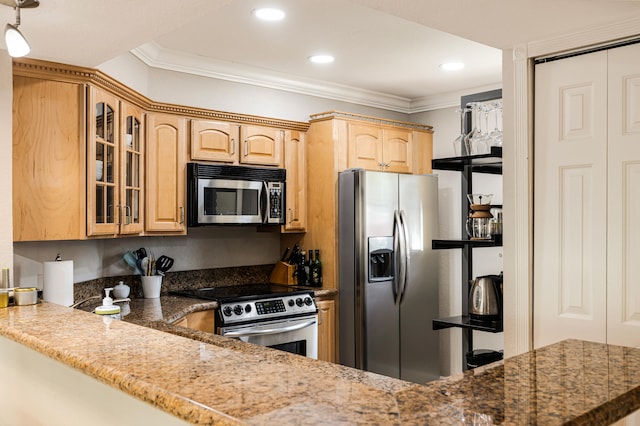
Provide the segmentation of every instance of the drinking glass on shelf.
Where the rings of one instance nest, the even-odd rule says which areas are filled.
[[[495,127],[489,134],[490,142],[490,146],[501,147],[503,142],[502,123],[502,100],[495,102],[491,104],[492,109],[493,107],[494,115]]]
[[[480,103],[471,103],[471,106],[473,118],[473,130],[465,137],[466,144],[470,149],[470,155],[477,155],[489,153],[489,143],[488,132],[486,132],[486,124],[485,127],[485,132],[482,132],[482,128],[480,122],[484,114],[485,121],[486,123],[488,114],[486,108]]]
[[[454,156],[458,157],[462,156],[469,155],[470,152],[469,147],[465,146],[465,135],[466,137],[465,128],[465,120],[467,113],[471,110],[467,108],[460,108],[455,110],[460,116],[460,124],[461,128],[460,130],[460,134],[453,142]]]
[[[472,129],[465,137],[464,140],[464,144],[467,149],[468,155],[474,155],[478,152],[474,152],[474,148],[475,140],[481,137],[481,131],[479,127],[479,121],[477,116],[479,109],[479,103],[472,102],[466,105],[471,109]]]

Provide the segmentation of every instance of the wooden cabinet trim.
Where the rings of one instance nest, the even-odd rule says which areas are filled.
[[[100,71],[95,69],[26,58],[13,58],[13,75],[27,76],[59,81],[89,84],[111,92],[124,100],[149,112],[164,113],[192,118],[199,118],[218,121],[224,121],[300,131],[307,131],[310,123],[296,121],[213,110],[153,101]]]

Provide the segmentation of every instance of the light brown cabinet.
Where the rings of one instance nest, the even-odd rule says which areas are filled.
[[[268,127],[252,125],[242,125],[240,131],[242,150],[240,157],[240,163],[247,164],[275,166],[281,166],[283,145],[283,130]]]
[[[335,301],[331,299],[317,301],[318,313],[318,359],[323,361],[336,362],[336,318]]]
[[[349,122],[347,131],[348,135],[348,168],[363,168],[367,170],[384,171],[402,173],[412,173],[413,149],[413,135],[411,130],[395,128],[385,128],[377,125]]]
[[[116,236],[122,234],[138,234],[143,233],[141,196],[143,192],[143,142],[142,127],[144,116],[142,110],[123,102],[112,94],[94,87],[89,87],[87,119],[88,132],[87,161],[87,236]]]
[[[204,311],[200,311],[192,312],[188,314],[184,317],[174,323],[174,325],[180,326],[194,330],[206,332],[210,333],[214,333],[214,310],[206,310]]]
[[[186,235],[186,185],[185,166],[191,152],[191,159],[242,165],[254,165],[266,167],[284,167],[285,135],[292,144],[287,164],[295,169],[291,175],[291,233],[304,231],[305,205],[304,165],[301,169],[295,159],[304,156],[304,136],[308,123],[229,113],[154,102],[97,70],[24,58],[13,59],[13,219],[14,241],[77,240],[93,237],[116,237],[122,235]],[[187,145],[191,129],[191,145]],[[191,128],[186,127],[190,118]]]
[[[186,200],[185,196],[186,188],[186,119],[175,115],[159,113],[150,113],[147,117],[146,186],[146,207],[145,230],[149,233],[186,234]]]
[[[85,124],[86,112],[85,101],[86,93],[84,84],[51,80],[19,75],[13,75],[13,122],[12,171],[13,199],[13,241],[74,240],[86,238],[86,189],[84,183],[86,175],[86,153]]]
[[[125,102],[121,102],[121,129],[120,133],[122,138],[120,161],[122,165],[120,169],[121,189],[121,202],[120,206],[122,213],[120,227],[120,234],[141,234],[144,230],[143,224],[144,210],[144,161],[145,157],[144,146],[145,137],[144,132],[144,123],[145,115],[142,109],[133,106]]]
[[[238,160],[239,124],[226,122],[219,122],[204,120],[191,120],[191,159],[236,164]]]
[[[307,213],[307,205],[306,192],[307,188],[306,167],[306,149],[305,132],[291,131],[285,131],[284,150],[284,167],[286,170],[286,212],[285,223],[282,227],[282,232],[304,232],[306,227]]]
[[[203,120],[191,120],[191,159],[236,164],[275,166],[280,167],[282,163],[283,139],[283,130],[269,127]]]

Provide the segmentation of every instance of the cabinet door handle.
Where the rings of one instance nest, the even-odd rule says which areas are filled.
[[[293,209],[291,208],[288,209],[289,213],[289,223],[290,225],[293,221]]]
[[[233,137],[231,140],[231,150],[230,154],[231,156],[235,155],[235,140]]]
[[[124,224],[127,225],[131,224],[132,222],[132,211],[131,206],[127,205],[123,206],[125,212],[124,216],[125,220]]]
[[[247,157],[248,155],[248,140],[245,140],[244,143],[244,156]]]
[[[184,208],[185,207],[181,206],[179,208],[179,223],[182,224],[184,223]]]

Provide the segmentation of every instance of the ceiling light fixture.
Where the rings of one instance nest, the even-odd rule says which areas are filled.
[[[34,8],[39,6],[39,0],[16,0],[14,5],[1,0],[0,3],[13,7],[16,11],[16,21],[14,25],[10,24],[6,24],[4,36],[7,49],[10,56],[15,57],[21,57],[27,55],[30,51],[30,46],[26,39],[18,29],[20,23],[20,10],[23,8]]]
[[[321,55],[314,55],[309,57],[309,60],[314,63],[321,64],[326,64],[334,62],[335,58],[334,57],[330,55],[323,54]]]
[[[284,19],[286,15],[284,11],[274,8],[261,8],[259,9],[254,9],[253,14],[258,18],[262,20],[271,21],[279,21]]]
[[[463,69],[465,66],[465,64],[461,62],[447,62],[449,63],[444,63],[439,65],[440,68],[446,71],[455,71]]]

